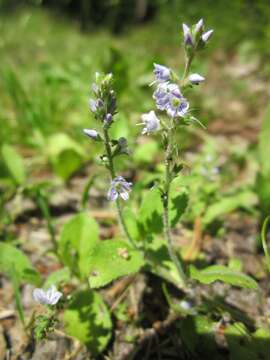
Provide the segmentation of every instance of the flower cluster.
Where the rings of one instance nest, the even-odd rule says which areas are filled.
[[[190,28],[188,25],[184,24],[183,25],[184,42],[186,49],[192,50],[195,51],[201,48],[203,48],[213,34],[213,30],[204,31],[204,24],[203,19],[200,19],[195,25]]]
[[[90,111],[94,114],[96,120],[101,121],[103,130],[103,135],[100,135],[96,129],[83,129],[84,134],[93,140],[100,142],[103,142],[106,154],[101,156],[103,161],[110,172],[112,180],[107,196],[108,200],[113,201],[117,200],[119,196],[124,200],[128,200],[131,189],[132,183],[128,182],[121,176],[115,176],[114,164],[113,161],[115,157],[122,154],[129,155],[130,153],[127,141],[125,138],[121,137],[117,140],[110,140],[108,131],[113,123],[113,118],[116,113],[116,99],[114,91],[112,87],[112,74],[102,75],[96,72],[96,80],[92,87],[95,99],[91,98],[89,102]]]
[[[184,118],[189,115],[189,103],[183,94],[182,90],[189,86],[197,85],[204,81],[204,77],[197,73],[189,74],[191,63],[196,52],[204,47],[206,43],[212,35],[213,30],[210,30],[204,33],[204,26],[203,19],[201,19],[191,28],[185,24],[183,24],[183,33],[186,52],[186,68],[181,80],[179,80],[176,74],[166,66],[154,63],[154,71],[155,80],[151,85],[155,84],[156,88],[153,94],[157,109],[160,111],[165,111],[170,118],[175,119]],[[141,116],[142,121],[141,125],[143,125],[142,134],[148,134],[160,130],[160,121],[153,110]],[[189,116],[191,121],[195,119],[193,116]]]

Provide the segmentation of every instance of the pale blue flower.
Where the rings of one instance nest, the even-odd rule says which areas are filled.
[[[116,201],[117,200],[119,196],[125,201],[129,199],[129,193],[131,190],[132,183],[131,182],[127,182],[122,176],[118,176],[111,181],[111,185],[107,195],[108,200],[112,201]]]
[[[156,81],[161,82],[168,81],[170,79],[171,71],[170,69],[165,66],[157,64],[154,63],[154,76],[155,74]]]
[[[58,301],[59,301],[63,294],[61,292],[57,291],[56,287],[53,284],[48,290],[44,290],[40,288],[38,288],[34,289],[33,293],[33,297],[35,301],[43,305],[56,305]]]
[[[163,111],[165,110],[170,117],[184,117],[187,112],[189,107],[189,103],[187,101],[183,96],[178,86],[179,85],[167,83],[161,83],[157,88],[153,95],[153,96],[156,101],[156,105],[158,109]]]
[[[101,99],[93,100],[95,99],[90,99],[89,102],[89,106],[90,110],[94,113],[98,110],[103,107],[104,104],[102,100]]]
[[[143,126],[144,124],[145,126],[142,130],[142,134],[147,134],[158,131],[160,128],[160,121],[153,110],[148,113],[146,113],[141,116]]]

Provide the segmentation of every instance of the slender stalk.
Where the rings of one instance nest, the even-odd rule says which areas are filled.
[[[110,144],[110,140],[107,128],[103,128],[104,141],[105,145],[106,153],[108,160],[108,169],[110,173],[112,181],[114,179],[116,175],[114,165],[111,146]],[[131,246],[135,248],[137,247],[128,230],[126,223],[124,219],[121,203],[119,198],[117,198],[116,203],[119,221],[126,236]]]
[[[167,241],[167,244],[169,255],[176,268],[184,286],[186,285],[186,276],[183,267],[182,262],[175,253],[172,240],[170,223],[169,218],[169,206],[170,190],[172,178],[171,171],[171,164],[172,156],[173,148],[172,150],[173,145],[172,141],[173,131],[173,127],[168,130],[168,138],[166,147],[165,162],[165,180],[163,198],[163,210],[164,208],[163,216],[164,234]]]

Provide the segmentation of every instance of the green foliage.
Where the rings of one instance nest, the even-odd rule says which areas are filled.
[[[54,329],[57,324],[58,321],[57,320],[53,315],[45,314],[47,315],[39,315],[35,318],[34,331],[34,336],[37,341],[40,341],[45,339],[50,332],[53,332]]]
[[[67,284],[70,281],[71,277],[70,269],[67,267],[65,267],[63,268],[51,273],[46,280],[44,286],[44,288],[49,288],[50,286],[55,285],[56,287],[63,284]]]
[[[35,285],[39,285],[41,283],[41,279],[39,274],[33,267],[31,263],[27,257],[24,253],[12,245],[4,243],[0,243],[0,272],[2,272],[8,276],[12,277],[16,277],[16,279],[19,284],[26,283],[30,283]]]
[[[108,343],[111,337],[112,324],[109,312],[100,295],[92,291],[85,290],[74,293],[71,301],[67,309],[65,310],[64,315],[65,330],[67,334],[74,337],[87,346],[88,349],[94,357],[103,350],[104,350]]]
[[[194,316],[188,316],[180,322],[180,335],[183,342],[185,346],[191,355],[196,356],[206,356],[206,353],[209,358],[218,360],[223,358],[218,352],[218,351],[215,339],[215,327],[216,323],[214,322],[206,316],[202,315],[198,315]]]
[[[171,260],[168,252],[167,245],[165,239],[158,236],[153,236],[149,235],[145,240],[144,245],[144,249],[146,253],[148,264],[147,269],[151,272],[157,275],[176,286],[181,288],[180,283],[179,275],[176,268],[174,264]]]
[[[270,355],[269,343],[270,341],[270,331],[262,328],[258,329],[254,333],[250,334],[247,328],[241,323],[238,322],[228,326],[225,330],[225,337],[228,344],[229,349],[230,353],[230,359],[235,360],[265,360],[269,359]]]
[[[74,172],[80,168],[84,159],[85,155],[84,151],[80,144],[76,142],[67,135],[63,133],[59,133],[51,136],[48,140],[48,146],[47,151],[49,159],[53,167],[54,172],[64,180],[67,180]]]
[[[163,229],[162,216],[163,208],[160,191],[156,188],[154,188],[147,192],[147,193],[143,199],[139,213],[139,223],[141,228],[144,233],[148,233],[154,234],[161,233]]]
[[[169,205],[169,215],[171,226],[171,227],[175,227],[187,208],[188,204],[188,194],[187,190],[183,185],[182,181],[182,177],[177,177],[172,181],[171,188],[171,193]]]
[[[92,288],[96,288],[104,286],[122,276],[123,276],[138,272],[145,263],[141,254],[124,241],[118,240],[108,240],[99,242],[94,249],[93,249],[89,258],[90,270],[89,283]]]
[[[8,144],[3,144],[1,150],[3,160],[10,174],[10,175],[16,184],[23,184],[26,180],[26,173],[25,168],[22,157],[17,152],[14,147]]]
[[[70,268],[71,272],[77,276],[84,278],[88,276],[91,264],[90,265],[89,258],[90,254],[97,244],[99,236],[98,234],[99,230],[96,221],[92,218],[85,211],[76,215],[63,226],[60,237],[58,249],[60,257],[63,263]]]
[[[217,202],[209,206],[203,218],[204,224],[210,224],[214,220],[221,216],[231,212],[241,207],[247,209],[249,209],[255,206],[257,202],[257,198],[255,194],[248,190],[243,191],[238,193],[239,194],[234,194],[230,196],[226,196],[221,199]]]
[[[201,270],[196,269],[192,264],[190,267],[190,276],[191,278],[200,282],[204,284],[210,284],[217,281],[221,281],[232,285],[244,288],[252,289],[257,290],[258,286],[255,280],[248,276],[240,272],[232,270],[228,267],[221,265],[213,265],[208,267]]]

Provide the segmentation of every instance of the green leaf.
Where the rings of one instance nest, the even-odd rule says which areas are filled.
[[[162,212],[163,214],[163,206],[160,193],[158,189],[154,188],[147,192],[146,196],[143,199],[141,207],[139,211],[139,216],[138,216],[142,231],[145,233],[155,233],[153,234],[161,233],[163,229]]]
[[[2,272],[13,279],[16,274],[17,279],[15,280],[20,284],[25,282],[30,283],[38,286],[41,282],[40,274],[34,269],[30,261],[24,253],[15,247],[9,244],[4,243],[0,243],[0,272]]]
[[[85,154],[83,149],[80,144],[76,142],[67,135],[60,133],[51,136],[48,141],[48,146],[47,151],[49,159],[53,167],[55,173],[63,179],[66,180],[77,170],[81,167]]]
[[[4,144],[1,150],[3,159],[6,166],[10,174],[14,181],[18,184],[23,184],[26,180],[26,175],[25,168],[22,157],[21,157],[15,149],[15,148],[10,145],[6,144]]]
[[[48,277],[44,285],[45,288],[49,288],[51,285],[55,285],[56,286],[60,284],[65,284],[69,282],[71,277],[71,275],[70,271],[68,267],[65,267],[63,268],[51,273]]]
[[[96,245],[98,241],[99,236],[98,235],[99,230],[96,221],[92,218],[85,211],[75,216],[64,225],[60,237],[59,244],[58,251],[59,249],[59,254],[64,264],[69,267],[74,274],[83,278],[87,277],[89,273],[90,265],[89,260],[89,256],[92,250]]]
[[[89,290],[81,291],[74,294],[71,302],[64,313],[64,318],[65,330],[67,334],[74,337],[87,347],[93,356],[95,356],[105,349],[111,337],[112,322],[111,321],[110,314],[102,298],[99,294]]]
[[[171,260],[168,251],[167,244],[164,238],[156,236],[152,237],[153,236],[148,236],[145,241],[145,249],[147,256],[147,262],[149,266],[149,271],[157,275],[173,284],[179,288],[183,288],[182,284],[182,280],[179,276],[178,272],[174,264]]]
[[[106,241],[99,242],[92,252],[89,258],[90,272],[89,283],[92,288],[96,288],[104,286],[120,277],[134,273],[138,271],[145,264],[142,255],[138,251],[133,249],[130,245],[123,241],[119,240],[108,240]]]
[[[238,271],[234,271],[227,267],[222,265],[216,265],[210,266],[202,270],[197,269],[191,265],[190,268],[190,274],[191,278],[200,282],[204,284],[210,284],[216,281],[221,281],[235,286],[252,289],[257,289],[258,286],[255,280],[248,276]]]
[[[125,220],[128,231],[132,238],[132,239],[137,240],[140,238],[139,225],[138,227],[137,217],[129,207],[125,206],[123,209],[123,216]]]
[[[247,208],[254,207],[257,202],[257,196],[252,192],[247,190],[230,196],[226,196],[219,201],[219,202],[209,206],[203,218],[203,223],[207,225],[211,223],[214,220],[223,215],[231,212],[241,207]]]
[[[217,345],[215,339],[215,332],[214,332],[216,324],[217,324],[206,316],[200,315],[196,315],[194,316],[188,316],[180,321],[179,323],[181,340],[183,341],[184,345],[192,355],[196,358],[201,359],[206,358],[219,360],[224,358],[219,354]]]
[[[171,186],[171,190],[169,210],[169,215],[171,226],[171,227],[175,227],[177,224],[179,220],[184,213],[187,207],[188,203],[188,196],[187,189],[183,186],[181,177],[176,177],[172,182]]]

